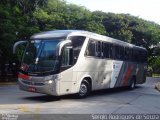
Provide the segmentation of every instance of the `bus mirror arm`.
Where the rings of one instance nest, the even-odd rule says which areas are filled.
[[[71,43],[71,40],[65,40],[61,42],[60,42],[57,47],[56,55],[59,56],[60,56],[62,52],[62,48],[66,45],[71,45],[72,41]]]
[[[16,42],[13,46],[13,54],[17,53],[16,52],[17,47],[22,44],[27,43],[27,41],[20,41]]]

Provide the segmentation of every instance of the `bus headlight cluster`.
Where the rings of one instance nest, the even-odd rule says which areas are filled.
[[[61,79],[61,76],[57,74],[55,75],[53,75],[53,80],[56,80]]]
[[[53,80],[48,80],[44,82],[47,84],[52,84],[53,82]]]
[[[61,76],[57,74],[53,75],[47,76],[45,78],[45,83],[47,84],[51,84],[56,80],[62,79],[61,78]]]
[[[46,81],[52,80],[53,76],[54,75],[49,75],[51,76],[46,76],[45,78],[45,82]]]
[[[59,74],[55,74],[55,75],[46,76],[45,79],[45,81],[56,80],[61,79],[61,76]]]

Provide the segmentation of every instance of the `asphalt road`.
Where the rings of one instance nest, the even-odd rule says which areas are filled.
[[[147,114],[160,114],[160,92],[154,89],[154,86],[156,82],[160,81],[160,78],[147,78],[147,82],[146,83],[142,85],[138,85],[134,90],[130,91],[125,89],[121,89],[107,90],[93,92],[90,96],[84,99],[76,99],[73,95],[57,97],[40,94],[35,93],[31,93],[23,91],[20,91],[16,85],[10,86],[1,86],[0,89],[0,114],[9,114],[7,113],[16,114],[22,114],[20,113],[29,114],[40,114],[38,113],[45,114],[112,114]]]

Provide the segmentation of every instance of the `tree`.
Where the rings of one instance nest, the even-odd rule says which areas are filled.
[[[159,66],[159,49],[156,48],[157,43],[160,42],[160,25],[157,24],[128,14],[121,14],[107,13],[100,11],[96,11],[92,12],[81,6],[66,3],[66,1],[62,0],[0,0],[0,17],[1,15],[0,24],[0,44],[1,58],[3,58],[1,65],[3,61],[9,61],[15,57],[12,54],[12,47],[14,43],[20,39],[29,39],[31,35],[38,32],[43,31],[59,29],[74,29],[85,30],[97,33],[118,39],[127,42],[131,43],[136,45],[145,47],[148,51],[149,59],[149,64],[155,71],[157,68],[154,62]],[[22,53],[21,49],[18,53]],[[156,58],[155,56],[154,52],[156,54]]]

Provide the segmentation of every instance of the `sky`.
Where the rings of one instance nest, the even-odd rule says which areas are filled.
[[[104,12],[121,13],[129,14],[146,20],[152,21],[160,25],[160,0],[65,0],[69,3],[73,3],[78,5],[83,6],[92,11],[99,10]]]

